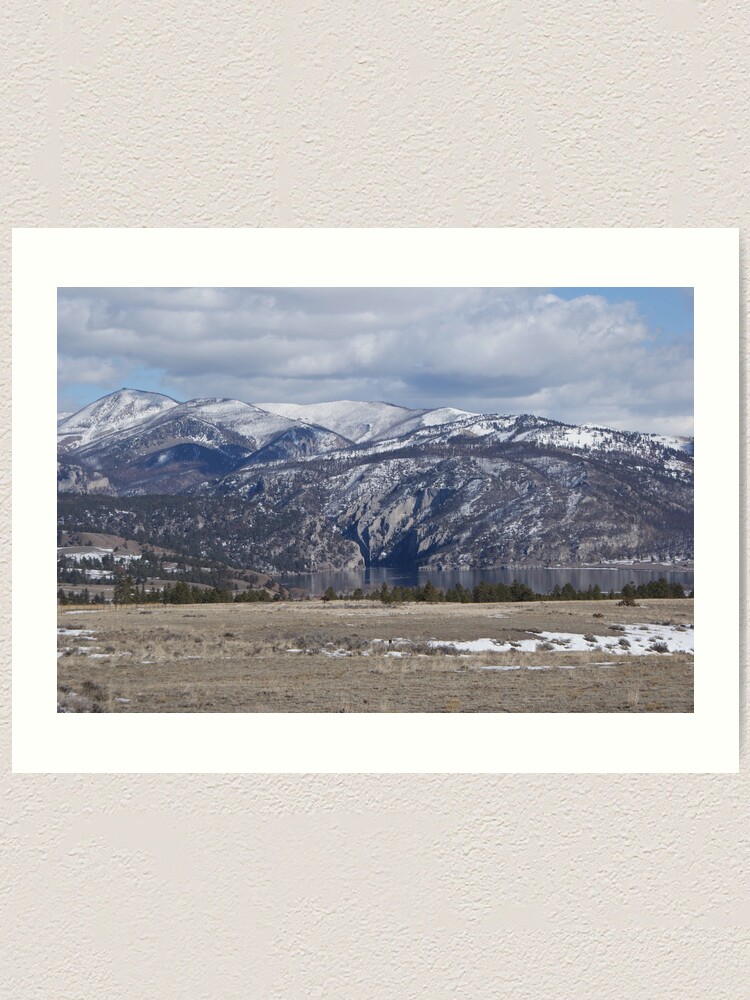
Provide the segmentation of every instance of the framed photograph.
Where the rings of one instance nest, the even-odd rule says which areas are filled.
[[[738,234],[736,230],[276,230],[15,230],[13,246],[13,766],[16,771],[263,772],[672,772],[737,770],[739,719],[739,493]]]

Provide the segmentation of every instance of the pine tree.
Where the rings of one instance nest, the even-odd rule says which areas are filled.
[[[128,575],[119,579],[114,588],[113,602],[116,604],[128,604],[133,603],[134,597],[134,586],[132,577]]]

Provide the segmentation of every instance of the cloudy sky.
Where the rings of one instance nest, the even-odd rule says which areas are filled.
[[[693,429],[693,301],[690,289],[548,289],[462,288],[421,289],[100,288],[58,290],[58,410],[71,411],[123,386],[161,392],[180,400],[203,396],[233,397],[249,402],[316,402],[338,399],[383,400],[411,407],[452,406],[476,412],[531,413],[571,422],[591,422],[624,429],[691,434]]]

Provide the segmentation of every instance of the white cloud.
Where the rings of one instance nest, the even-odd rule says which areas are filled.
[[[661,342],[648,330],[632,303],[613,304],[601,295],[583,295],[568,301],[539,289],[66,289],[59,296],[60,391],[73,382],[100,385],[105,392],[121,386],[130,372],[150,373],[150,385],[184,398],[201,395],[235,396],[250,401],[315,401],[338,398],[383,399],[411,406],[451,405],[474,410],[536,413],[565,420],[644,429],[667,427],[692,432],[692,346]]]
[[[87,356],[73,357],[62,355],[58,355],[57,363],[58,383],[62,386],[72,382],[89,385],[97,385],[117,380],[123,376],[123,366],[116,364],[113,360]],[[130,370],[131,366],[127,365],[125,369]]]

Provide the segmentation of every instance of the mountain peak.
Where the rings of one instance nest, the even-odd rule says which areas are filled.
[[[58,443],[62,448],[77,447],[114,432],[134,425],[178,405],[177,401],[166,395],[123,387],[91,403],[61,421],[58,425]]]

